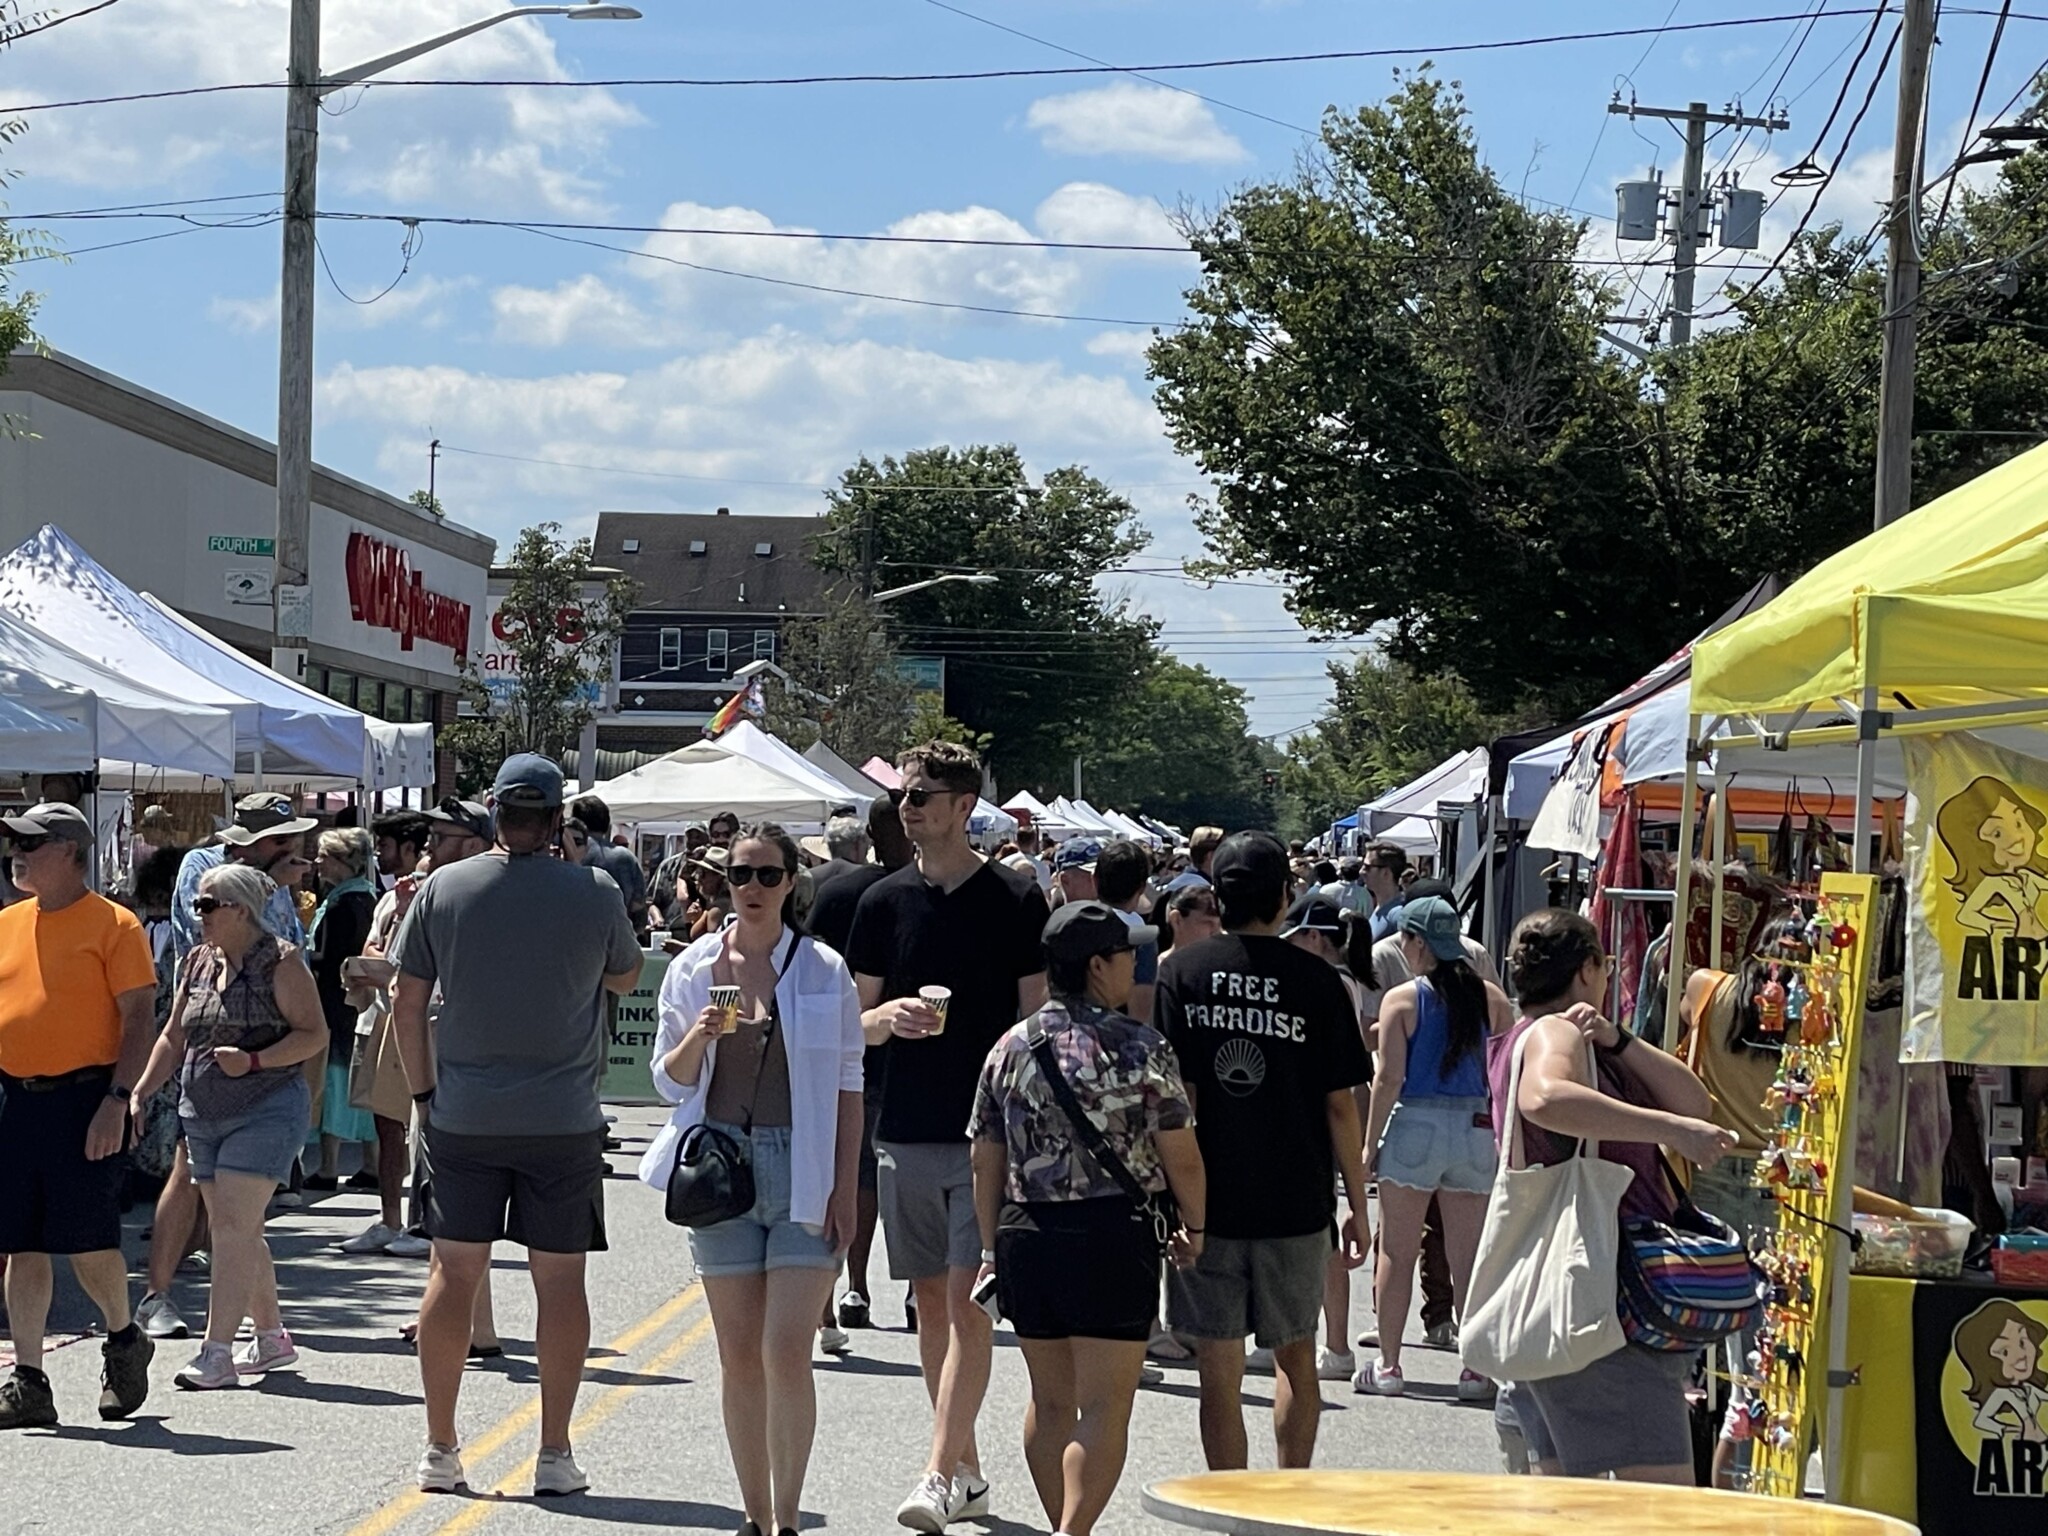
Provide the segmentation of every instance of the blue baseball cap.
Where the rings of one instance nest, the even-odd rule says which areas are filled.
[[[1054,857],[1054,872],[1078,869],[1092,872],[1104,846],[1100,840],[1089,838],[1071,838],[1059,845]]]
[[[1420,937],[1437,960],[1452,961],[1466,958],[1462,940],[1462,927],[1457,913],[1450,903],[1436,897],[1425,897],[1418,900],[1411,900],[1402,907],[1398,931]]]
[[[536,753],[520,753],[506,759],[498,771],[493,784],[492,797],[496,805],[519,808],[556,809],[564,805],[564,776],[560,768],[548,758]]]

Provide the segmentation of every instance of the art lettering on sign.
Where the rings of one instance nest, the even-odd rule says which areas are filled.
[[[2048,1529],[2048,1297],[1947,1285],[1922,1285],[1914,1294],[1919,1502],[1921,1525],[1929,1536],[2014,1536]]]
[[[2048,1017],[2041,1006],[2044,975],[2048,975],[2048,763],[2010,752],[1964,732],[1904,741],[1909,790],[1906,824],[1910,895],[1907,972],[1911,988],[1901,1059],[2007,1065],[2048,1065]]]
[[[418,639],[449,648],[458,666],[467,658],[472,605],[426,588],[422,574],[413,568],[407,550],[360,532],[350,532],[347,543],[345,565],[351,617],[358,622],[397,633],[402,650],[411,650]]]

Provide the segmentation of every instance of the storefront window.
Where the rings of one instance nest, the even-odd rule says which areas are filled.
[[[325,694],[327,686],[328,669],[322,666],[308,664],[303,681],[308,688],[317,693]]]
[[[330,670],[327,677],[326,695],[345,705],[354,706],[356,685],[358,680],[356,674],[337,670]]]
[[[409,719],[415,723],[430,722],[434,719],[435,697],[434,691],[416,688],[409,691]]]

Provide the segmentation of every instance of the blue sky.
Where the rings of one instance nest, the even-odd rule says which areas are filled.
[[[812,512],[821,485],[853,458],[945,442],[1015,440],[1035,469],[1080,461],[1132,495],[1155,542],[1119,588],[1165,622],[1168,645],[1249,689],[1255,731],[1283,733],[1315,717],[1327,655],[1289,621],[1276,580],[1206,588],[1162,572],[1200,550],[1184,500],[1200,479],[1165,443],[1142,371],[1143,326],[1001,317],[843,297],[689,270],[646,253],[822,286],[1007,309],[1171,322],[1193,263],[1173,256],[838,244],[702,235],[590,234],[616,252],[510,230],[425,226],[408,262],[401,225],[323,221],[320,239],[337,284],[320,290],[315,452],[323,462],[402,494],[425,483],[428,440],[445,442],[438,487],[453,516],[502,540],[543,517],[586,532],[600,509]],[[683,226],[1153,243],[1170,237],[1165,210],[1214,203],[1242,181],[1287,174],[1320,112],[1386,95],[1397,60],[1379,59],[1168,75],[1216,104],[1124,77],[717,89],[383,89],[340,93],[322,119],[321,208],[331,211]],[[1791,132],[1716,141],[1709,164],[1745,167],[1752,185],[1806,152],[1869,18],[1822,18],[1810,32],[1794,22],[1443,57],[1440,72],[1464,83],[1482,150],[1511,187],[1595,215],[1586,254],[1610,257],[1613,182],[1679,160],[1670,130],[1605,115],[1616,86],[1651,105],[1762,100],[1803,36],[1785,83]],[[742,8],[643,0],[639,23],[516,20],[398,71],[397,77],[578,80],[1024,69],[1079,61],[922,0],[762,0]],[[161,223],[64,221],[46,226],[76,259],[26,266],[49,344],[257,433],[274,431],[276,227],[209,230],[106,251],[83,248],[165,231]],[[1404,0],[965,0],[961,8],[1115,64],[1463,42],[1812,11],[1815,0],[1420,4]],[[273,207],[281,175],[281,97],[255,92],[37,114],[7,157],[14,213],[252,195],[191,210],[208,218]],[[122,0],[0,54],[0,102],[20,103],[282,77],[286,0]],[[328,0],[323,63],[338,69],[490,12],[493,0]],[[1933,140],[1952,155],[1993,22],[1950,10],[1934,66]],[[1886,188],[1894,91],[1887,80],[1821,210],[1865,228]],[[2006,102],[2048,50],[2048,26],[2013,21],[1989,83],[1986,110]],[[1792,199],[1765,226],[1766,257],[1791,229]]]

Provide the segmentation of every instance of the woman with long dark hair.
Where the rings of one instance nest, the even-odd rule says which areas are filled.
[[[757,823],[737,832],[724,868],[735,920],[697,939],[672,962],[663,983],[651,1075],[658,1093],[678,1107],[640,1165],[642,1180],[664,1188],[673,1166],[676,1139],[692,1126],[709,1125],[735,1140],[752,1167],[756,1199],[751,1211],[689,1233],[696,1271],[703,1281],[720,1354],[725,1430],[747,1517],[742,1536],[782,1536],[795,1530],[816,1423],[811,1344],[856,1227],[864,1052],[858,996],[841,956],[796,931],[787,915],[801,852],[781,826]],[[713,1005],[713,988],[737,989],[737,1008]]]
[[[1455,1303],[1462,1310],[1495,1169],[1495,1151],[1488,1121],[1486,1050],[1488,1038],[1512,1022],[1512,1009],[1501,989],[1479,978],[1465,953],[1456,909],[1439,897],[1426,897],[1403,906],[1397,936],[1413,979],[1390,990],[1383,1000],[1365,1146],[1378,1180],[1381,1221],[1375,1292],[1380,1358],[1359,1370],[1357,1390],[1395,1396],[1405,1390],[1400,1355],[1427,1216],[1433,1196],[1441,1215]],[[1492,1385],[1472,1370],[1463,1370],[1457,1388],[1460,1399],[1484,1400]]]

